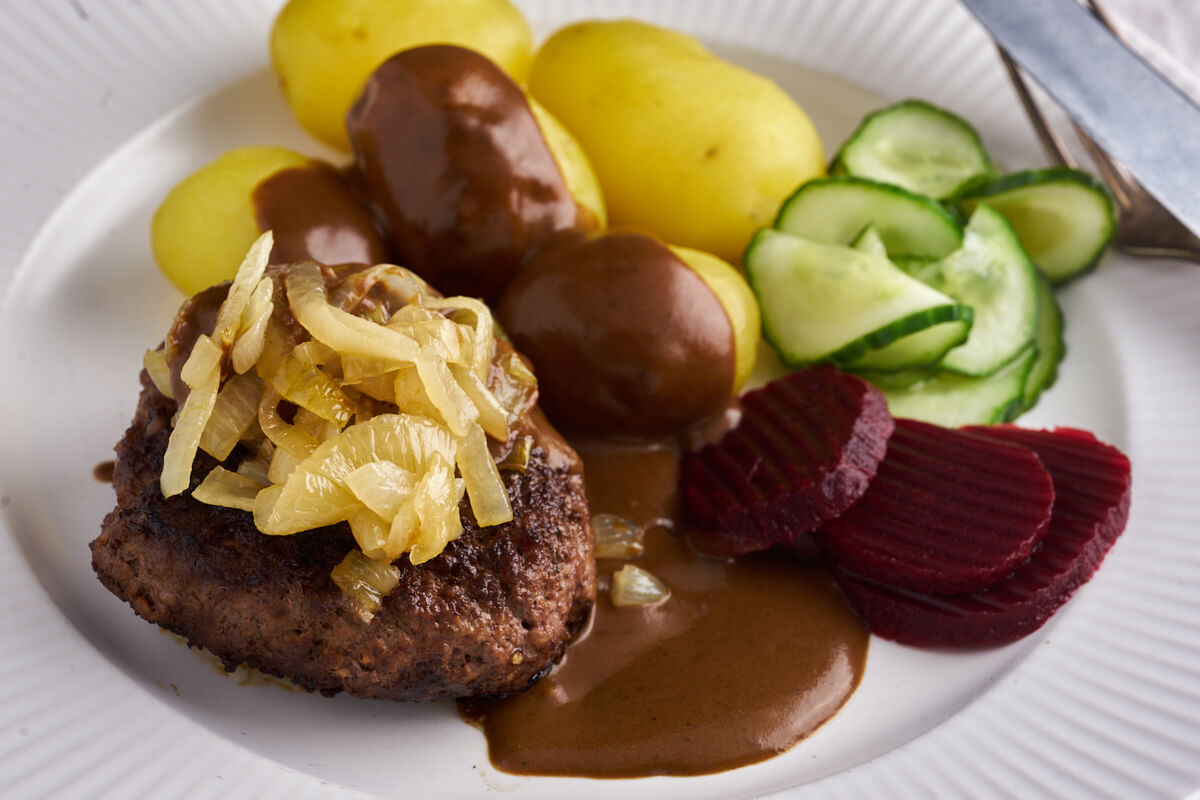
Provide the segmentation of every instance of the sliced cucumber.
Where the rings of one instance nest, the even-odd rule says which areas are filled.
[[[946,209],[932,199],[895,186],[858,178],[844,176],[812,180],[802,185],[783,203],[775,222],[776,229],[815,241],[845,245],[855,240],[866,227],[874,226],[889,255],[941,258],[958,248],[962,241],[962,228]]]
[[[932,378],[938,371],[936,364],[886,372],[866,369],[854,369],[850,371],[867,380],[882,390],[898,389],[905,389]]]
[[[1013,360],[1033,343],[1037,328],[1038,292],[1038,273],[1005,218],[985,205],[979,205],[967,225],[962,248],[936,262],[909,264],[914,276],[941,292],[974,309],[974,325],[965,344],[949,352],[941,364],[943,370],[976,377],[991,374]]]
[[[957,200],[968,211],[981,203],[987,203],[1008,219],[1029,255],[1053,284],[1057,285],[1088,271],[1096,265],[1115,234],[1118,220],[1116,206],[1107,188],[1088,173],[1068,168],[1048,168],[1011,173],[986,184],[970,187]]]
[[[1037,356],[1035,347],[1031,345],[1020,356],[990,376],[974,378],[942,371],[929,379],[905,388],[880,387],[887,398],[893,416],[913,418],[951,427],[972,424],[989,424],[1012,421],[1023,409],[1026,382]]]
[[[831,164],[830,173],[853,175],[895,185],[940,200],[951,197],[969,183],[994,173],[993,166],[979,135],[969,123],[951,112],[923,101],[910,99],[871,113],[843,145]]]
[[[961,303],[936,306],[913,313],[846,346],[832,355],[831,360],[855,370],[862,369],[882,372],[905,371],[937,364],[947,353],[967,340],[972,320],[972,308]]]
[[[1038,321],[1036,337],[1037,356],[1032,366],[1024,388],[1023,411],[1027,411],[1035,405],[1043,392],[1050,388],[1057,379],[1058,367],[1065,355],[1066,348],[1063,333],[1063,316],[1052,287],[1044,276],[1039,275],[1038,308]]]
[[[817,242],[765,228],[752,239],[745,256],[746,276],[761,305],[764,335],[787,366],[795,367],[826,360],[843,365],[861,364],[884,370],[894,370],[936,362],[968,334],[972,310],[900,271],[884,257],[839,245]]]
[[[854,240],[851,246],[858,251],[880,256],[887,258],[887,253],[886,248],[877,230],[873,225],[868,225]]]

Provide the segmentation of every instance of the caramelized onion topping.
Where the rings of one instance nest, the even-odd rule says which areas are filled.
[[[217,313],[214,333],[199,336],[179,375],[190,391],[176,416],[161,479],[165,497],[187,490],[196,453],[201,448],[223,462],[244,451],[239,464],[215,467],[192,494],[201,502],[251,511],[263,534],[288,535],[346,521],[360,546],[335,571],[335,579],[365,620],[391,588],[382,568],[406,554],[414,564],[433,558],[462,533],[459,505],[465,494],[478,525],[486,527],[511,521],[512,507],[486,439],[507,440],[511,424],[527,411],[536,395],[536,380],[520,358],[508,352],[497,358],[494,338],[498,332],[485,305],[471,298],[438,296],[420,279],[400,267],[377,264],[327,288],[324,268],[311,261],[267,272],[272,237],[268,231],[253,245]],[[144,360],[157,386],[171,387],[165,358],[149,352]]]

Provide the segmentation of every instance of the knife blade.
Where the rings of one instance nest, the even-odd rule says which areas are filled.
[[[1109,29],[1074,0],[963,0],[964,5],[987,29],[998,44],[1111,156],[1123,164],[1177,219],[1200,236],[1200,108],[1117,39]]]

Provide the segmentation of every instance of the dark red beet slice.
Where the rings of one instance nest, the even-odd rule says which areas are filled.
[[[884,455],[893,424],[883,394],[862,379],[842,373],[832,366],[825,365],[794,372],[742,397],[742,414],[738,425],[719,440],[684,458],[681,473],[681,490],[686,522],[698,531],[692,540],[705,549],[727,555],[759,551],[811,531],[843,512],[862,496]]]
[[[1055,494],[1051,476],[1031,449],[988,437],[908,419],[897,419],[886,455],[865,495],[843,515],[826,523],[817,537],[838,565],[861,576],[897,588],[936,593],[960,593],[985,589],[1011,572],[1030,555],[1049,524]]]
[[[845,595],[873,633],[899,642],[921,646],[987,646],[1014,641],[1040,628],[1093,574],[1126,524],[1131,494],[1130,462],[1121,452],[1084,431],[1062,428],[1051,431],[1035,431],[1010,427],[970,429],[1001,440],[1017,442],[1037,452],[1054,480],[1056,499],[1051,521],[1040,547],[1013,574],[984,591],[958,595],[918,593],[892,588],[856,576],[841,567],[834,571]]]

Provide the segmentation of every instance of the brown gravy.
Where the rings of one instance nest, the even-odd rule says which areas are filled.
[[[310,260],[330,265],[351,263],[376,264],[389,262],[389,252],[376,229],[368,208],[358,198],[350,181],[331,166],[315,160],[306,166],[280,170],[255,187],[252,198],[259,230],[272,230],[275,237],[269,263],[282,264]]]
[[[391,57],[376,69],[345,118],[362,188],[383,227],[397,259],[447,295],[466,294],[494,302],[526,253],[556,230],[595,228],[595,220],[575,203],[521,88],[485,56],[461,47],[435,44],[408,49]]]
[[[115,464],[114,460],[107,460],[99,463],[93,468],[93,478],[99,482],[106,483],[112,483],[114,478]]]
[[[539,377],[540,403],[554,423],[566,430],[645,437],[664,436],[718,412],[728,401],[736,367],[736,347],[733,328],[721,302],[695,270],[662,242],[641,233],[611,230],[601,234],[558,233],[528,257],[502,297],[495,314],[520,352],[531,360]]]
[[[665,602],[647,608],[615,608],[608,599],[607,577],[624,562],[600,560],[601,589],[592,625],[555,669],[522,695],[462,704],[462,713],[486,732],[492,764],[505,771],[524,774],[618,777],[706,774],[758,762],[789,749],[832,716],[858,686],[865,663],[869,636],[824,569],[775,552],[726,561],[695,555],[668,522],[649,529],[645,553],[634,562],[667,582],[673,594]],[[583,458],[592,512],[616,513],[643,523],[677,519],[675,492],[679,453],[673,444],[640,445],[605,442],[573,442]]]

